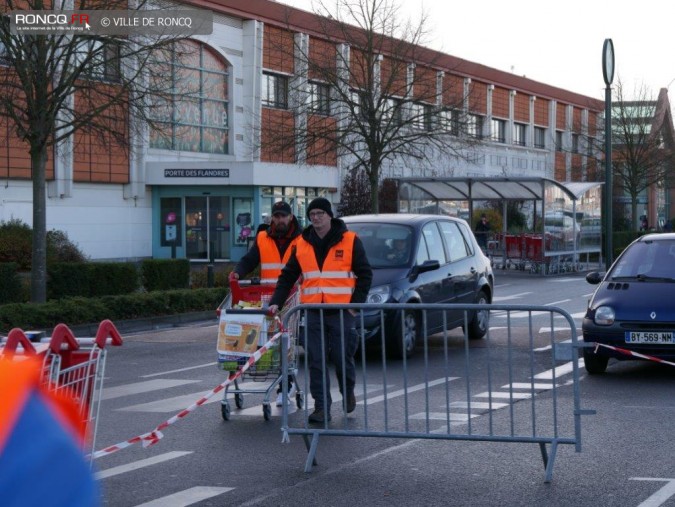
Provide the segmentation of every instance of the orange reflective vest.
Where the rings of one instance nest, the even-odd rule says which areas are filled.
[[[330,248],[324,261],[322,270],[319,269],[313,246],[303,239],[299,240],[296,247],[296,258],[301,268],[303,281],[300,290],[300,303],[322,303],[343,304],[350,303],[356,284],[356,279],[352,269],[353,246],[356,233],[347,230],[339,242]]]
[[[289,259],[294,245],[296,245],[299,236],[293,239],[289,244],[284,254],[283,258],[281,258],[276,242],[266,232],[258,234],[256,239],[258,248],[260,253],[261,267],[260,279],[261,283],[276,283],[281,271]]]

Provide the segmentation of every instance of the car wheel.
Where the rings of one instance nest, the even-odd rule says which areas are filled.
[[[393,358],[403,359],[403,357],[409,358],[413,355],[421,330],[420,318],[418,313],[409,310],[404,312],[403,319],[400,314],[396,315],[396,321],[393,327],[395,331],[391,334],[391,338],[387,342],[387,347],[390,354]]]
[[[468,326],[468,335],[469,339],[474,340],[480,339],[484,337],[488,330],[489,324],[489,309],[484,309],[475,312]],[[476,304],[485,305],[489,304],[488,296],[485,292],[481,291],[476,299]]]
[[[583,356],[585,368],[588,374],[601,374],[605,372],[608,364],[608,357],[596,353],[584,347],[583,352]]]

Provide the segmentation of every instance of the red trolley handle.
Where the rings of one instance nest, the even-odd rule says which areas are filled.
[[[27,355],[36,355],[36,349],[25,334],[20,328],[14,328],[9,332],[3,352],[3,354],[13,355],[16,351],[17,346],[20,344]]]
[[[62,344],[66,343],[66,350],[77,350],[80,346],[74,335],[68,326],[60,322],[54,329],[49,344],[49,348],[53,353],[58,354],[61,350]]]
[[[96,345],[101,349],[105,348],[107,340],[110,336],[111,340],[112,346],[120,346],[123,344],[123,340],[120,334],[114,325],[110,320],[107,319],[102,321],[99,325],[95,339]]]

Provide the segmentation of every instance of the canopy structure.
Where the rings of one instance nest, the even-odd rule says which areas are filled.
[[[475,201],[499,200],[503,202],[504,211],[502,216],[506,216],[506,201],[532,201],[530,232],[539,232],[559,239],[544,247],[548,256],[570,253],[577,259],[579,253],[600,253],[600,225],[603,182],[559,182],[549,178],[537,177],[463,177],[429,178],[406,177],[397,179],[399,190],[399,211],[417,213],[422,212],[454,215],[466,219],[470,224],[474,224],[473,213]],[[503,222],[503,236],[507,235],[507,223]],[[501,247],[506,253],[506,246],[502,243]]]

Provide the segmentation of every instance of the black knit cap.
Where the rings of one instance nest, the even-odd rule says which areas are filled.
[[[332,210],[331,203],[326,199],[322,197],[318,197],[310,202],[307,208],[307,216],[309,219],[309,214],[313,209],[317,209],[325,211],[331,218],[334,216]]]
[[[272,215],[279,214],[287,215],[291,215],[292,211],[289,204],[285,202],[281,201],[277,201],[272,207]]]

